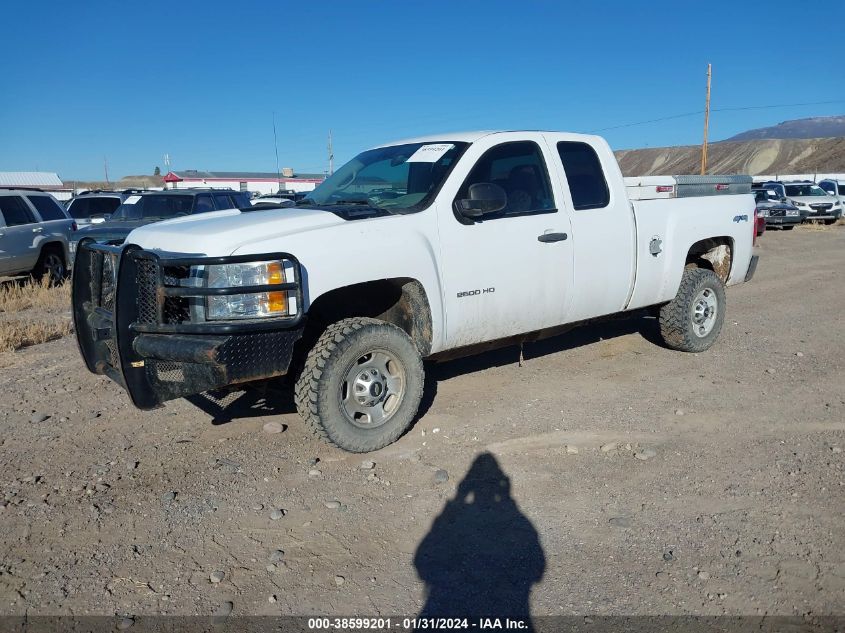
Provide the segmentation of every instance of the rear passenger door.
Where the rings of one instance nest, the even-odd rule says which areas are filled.
[[[38,256],[38,250],[36,246],[36,240],[44,228],[39,226],[34,215],[22,197],[18,195],[0,195],[0,215],[3,219],[3,223],[0,227],[0,274],[15,274],[29,271],[34,267]]]
[[[36,195],[26,195],[27,199],[36,210],[41,220],[41,226],[45,228],[42,237],[51,234],[69,237],[71,222],[66,213],[55,199],[51,195],[45,194]]]
[[[613,153],[605,143],[590,144],[580,137],[563,134],[547,134],[546,139],[555,158],[554,167],[562,187],[566,209],[571,220],[574,267],[572,299],[567,316],[569,322],[610,314],[623,310],[627,303],[634,283],[636,255],[636,228],[632,209],[625,190],[623,178]]]

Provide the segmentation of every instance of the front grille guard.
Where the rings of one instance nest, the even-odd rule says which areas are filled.
[[[135,406],[144,409],[156,408],[165,401],[237,383],[286,374],[294,345],[300,336],[304,307],[299,260],[287,253],[219,257],[190,257],[166,258],[133,246],[113,246],[91,242],[82,242],[78,245],[73,273],[73,316],[79,350],[90,372],[106,375],[126,389]],[[235,321],[204,322],[184,321],[190,314],[171,305],[174,301],[218,295],[259,293],[284,290],[295,297],[297,314],[289,317]],[[283,284],[222,288],[192,287],[181,285],[182,280],[171,272],[198,266],[268,261],[285,260],[292,263],[293,280]],[[139,354],[136,348],[161,349],[163,342],[169,353],[152,358]],[[136,345],[140,336],[147,345]]]

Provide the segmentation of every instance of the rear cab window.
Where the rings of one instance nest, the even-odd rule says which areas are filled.
[[[26,197],[29,201],[36,209],[43,221],[66,220],[67,216],[56,200],[52,196],[46,195],[33,195]]]
[[[24,201],[21,196],[0,196],[0,214],[3,218],[7,227],[12,227],[35,223],[36,219],[34,215]]]
[[[562,141],[557,143],[557,148],[566,176],[575,210],[584,210],[604,208],[609,204],[610,200],[609,188],[599,159],[593,147],[587,143],[579,142]]]

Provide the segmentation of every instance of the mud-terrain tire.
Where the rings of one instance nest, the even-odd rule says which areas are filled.
[[[424,373],[421,357],[415,344],[403,330],[393,324],[370,318],[347,318],[328,326],[308,353],[295,386],[295,399],[298,412],[312,431],[322,439],[349,452],[362,453],[376,450],[394,442],[408,429],[417,414],[423,391]]]
[[[700,268],[687,268],[684,272],[679,289],[674,299],[661,308],[659,319],[661,337],[667,346],[676,350],[690,352],[701,352],[712,346],[719,334],[724,321],[726,302],[725,286],[721,279],[711,270]]]
[[[31,275],[37,282],[46,279],[50,285],[55,285],[61,283],[67,276],[67,267],[60,247],[50,245],[46,245],[42,250]]]

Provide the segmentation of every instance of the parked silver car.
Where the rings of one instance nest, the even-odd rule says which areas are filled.
[[[51,194],[35,189],[0,188],[0,276],[31,274],[38,279],[48,277],[53,283],[64,279],[72,263],[68,246],[72,234],[76,229],[75,222]]]

